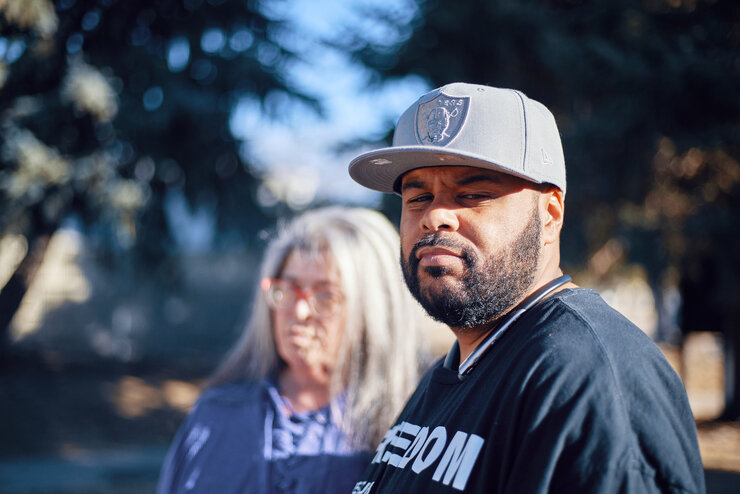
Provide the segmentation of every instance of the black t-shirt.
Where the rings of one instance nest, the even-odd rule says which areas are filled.
[[[525,313],[491,349],[464,381],[439,361],[424,378],[380,446],[353,493],[448,493],[452,492],[507,493],[584,492],[592,493],[705,492],[704,479],[693,417],[683,385],[654,343],[639,329],[605,303],[595,291],[580,288],[561,291]]]

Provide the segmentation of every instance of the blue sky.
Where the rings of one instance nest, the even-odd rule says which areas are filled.
[[[266,189],[265,201],[270,201],[270,195],[281,195],[299,209],[315,198],[373,206],[379,199],[379,194],[363,188],[350,179],[347,172],[347,165],[352,158],[371,147],[351,149],[336,155],[332,150],[337,144],[358,139],[380,139],[388,129],[388,122],[395,122],[401,112],[429,88],[423,80],[412,76],[393,81],[378,88],[369,88],[370,73],[341,54],[319,43],[320,39],[346,31],[362,33],[376,42],[391,45],[397,42],[401,34],[383,28],[379,23],[369,20],[363,10],[369,6],[391,8],[398,20],[409,21],[414,12],[414,2],[407,0],[290,0],[277,3],[270,15],[293,22],[295,27],[281,36],[281,42],[301,54],[305,61],[290,67],[289,76],[291,82],[324,102],[325,119],[299,104],[286,104],[280,120],[271,120],[260,113],[258,103],[245,99],[235,110],[232,125],[233,133],[246,141],[245,148],[258,173],[265,177]]]
[[[280,101],[280,118],[271,118],[263,113],[259,102],[245,97],[234,110],[231,122],[232,133],[243,142],[244,161],[253,165],[253,171],[264,180],[257,198],[266,206],[274,205],[280,199],[299,211],[317,200],[374,207],[379,203],[382,194],[362,187],[350,178],[347,170],[349,162],[358,154],[381,146],[381,144],[345,149],[339,154],[333,150],[343,143],[364,139],[371,142],[381,139],[405,109],[431,87],[415,75],[391,81],[379,87],[370,87],[371,73],[342,54],[321,44],[320,40],[344,31],[362,32],[364,37],[391,46],[399,41],[401,34],[387,30],[367,16],[364,9],[369,6],[390,8],[401,22],[410,21],[416,7],[414,0],[286,0],[274,2],[270,15],[291,23],[292,27],[280,36],[280,43],[298,53],[304,61],[293,64],[289,69],[288,77],[291,84],[321,101],[324,109],[324,117],[294,100]],[[168,219],[174,223],[178,244],[189,252],[207,251],[211,246],[216,227],[212,214],[206,209],[191,212],[182,197],[175,194],[167,199]]]

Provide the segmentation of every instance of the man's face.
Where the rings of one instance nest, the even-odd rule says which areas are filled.
[[[425,167],[408,172],[402,179],[401,260],[404,276],[411,292],[432,317],[454,328],[474,330],[504,314],[525,296],[534,281],[539,259],[541,225],[537,207],[537,192],[527,187],[527,182],[506,174],[472,167]]]

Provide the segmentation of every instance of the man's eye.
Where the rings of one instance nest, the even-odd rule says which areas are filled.
[[[407,200],[408,203],[416,203],[423,202],[429,200],[431,200],[431,195],[429,194],[423,194],[423,195],[412,197]]]

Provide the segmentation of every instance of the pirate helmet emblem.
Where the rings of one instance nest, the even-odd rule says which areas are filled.
[[[425,103],[420,104],[417,110],[416,128],[418,141],[422,144],[431,144],[443,146],[450,142],[459,132],[467,114],[470,97],[453,98],[441,93],[437,97]]]

